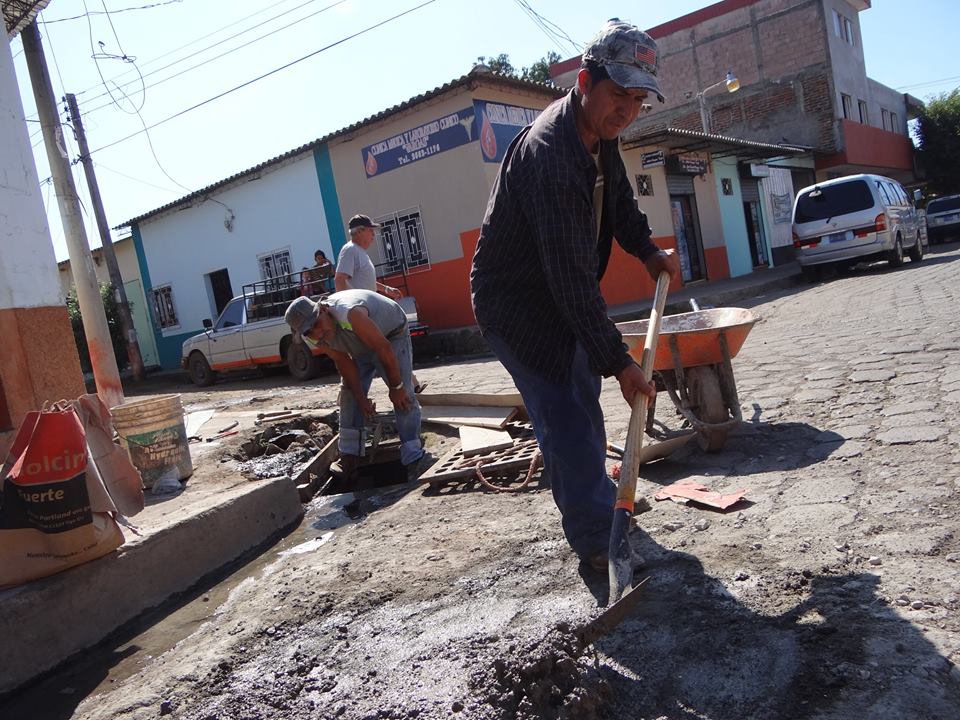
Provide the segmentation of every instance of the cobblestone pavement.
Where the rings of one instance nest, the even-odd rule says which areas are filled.
[[[960,714],[960,540],[958,534],[960,487],[960,248],[946,245],[923,261],[893,270],[879,265],[814,286],[793,288],[745,303],[760,318],[733,364],[745,420],[720,453],[707,454],[692,444],[643,470],[637,490],[652,502],[633,537],[648,578],[638,610],[610,636],[597,642],[595,659],[577,672],[572,662],[545,662],[530,649],[532,641],[594,616],[606,582],[582,569],[563,541],[553,500],[543,486],[519,495],[492,494],[475,488],[407,492],[375,506],[354,508],[353,524],[328,532],[311,504],[304,527],[321,535],[309,552],[290,552],[238,587],[195,633],[124,681],[81,702],[74,717],[275,718],[499,718],[552,717],[595,717],[692,720],[860,719],[957,718]],[[496,392],[510,388],[509,377],[495,361],[480,359],[416,370],[432,391]],[[651,498],[660,487],[680,479],[696,479],[720,491],[747,487],[750,502],[725,514]],[[609,438],[622,440],[629,416],[615,380],[602,388]],[[657,418],[677,428],[672,405],[662,396]],[[529,679],[547,666],[560,674],[542,686]],[[328,402],[333,388],[317,383],[317,396]],[[511,666],[529,683],[507,684]],[[386,395],[378,390],[374,398],[386,408]]]

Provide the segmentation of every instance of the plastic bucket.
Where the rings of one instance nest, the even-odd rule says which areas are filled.
[[[110,408],[114,426],[133,463],[140,472],[145,487],[152,488],[160,479],[174,478],[178,481],[188,478],[193,471],[185,425],[183,409],[179,395],[169,395],[147,400],[134,401]]]

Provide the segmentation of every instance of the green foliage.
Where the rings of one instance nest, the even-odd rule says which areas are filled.
[[[116,358],[118,367],[122,369],[128,365],[126,346],[121,327],[119,309],[113,287],[110,283],[101,283],[99,287],[106,316],[114,353]],[[86,373],[92,372],[92,367],[89,355],[79,304],[74,290],[67,297],[67,307],[80,359],[81,369]]]
[[[917,131],[921,159],[929,184],[929,190],[939,195],[960,193],[960,87],[951,92],[942,94],[929,101],[920,116]]]
[[[552,80],[549,73],[549,67],[561,60],[560,54],[551,51],[528,68],[524,67],[517,70],[510,61],[508,54],[504,53],[492,57],[479,56],[476,63],[485,65],[495,72],[520,78],[529,81],[552,84]]]

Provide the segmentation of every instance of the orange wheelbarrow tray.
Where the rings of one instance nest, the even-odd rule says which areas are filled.
[[[729,430],[743,420],[730,360],[737,355],[756,320],[752,312],[739,308],[717,308],[663,317],[660,337],[653,363],[658,389],[666,389],[678,410],[697,433],[701,446],[710,451],[719,451],[725,443]],[[616,324],[632,357],[640,363],[648,321],[640,320]],[[651,404],[647,419],[646,432],[652,436],[655,404]]]

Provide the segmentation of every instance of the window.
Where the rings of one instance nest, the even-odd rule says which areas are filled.
[[[858,100],[859,115],[860,119],[860,123],[865,125],[869,124],[868,110],[867,105],[864,101]]]
[[[241,325],[243,324],[245,303],[243,299],[238,298],[227,305],[216,324],[215,329],[220,330]]]
[[[869,187],[862,179],[822,187],[818,186],[798,197],[794,217],[795,223],[803,223],[820,220],[868,209],[874,206],[874,200]]]
[[[883,129],[888,130],[890,124],[889,120],[890,118],[890,113],[885,109],[881,109],[882,121],[882,125]]]
[[[876,184],[883,198],[886,205],[892,205],[897,204],[891,196],[892,190],[888,190],[889,184],[877,181]]]
[[[172,285],[166,285],[152,289],[152,295],[154,315],[157,324],[161,329],[165,329],[179,326],[179,322],[175,306],[172,295]]]
[[[276,250],[266,254],[258,256],[258,261],[261,279],[265,281],[272,280],[278,280],[291,274],[290,250],[289,249]]]
[[[413,208],[375,218],[380,225],[379,237],[386,265],[385,271],[381,274],[389,274],[400,271],[404,268],[416,268],[429,269],[430,262],[419,208]]]
[[[853,115],[852,104],[852,98],[848,95],[841,93],[843,116],[846,119],[852,119]]]
[[[900,131],[898,115],[895,113],[891,113],[891,125],[890,129],[892,132],[899,133]]]
[[[834,9],[833,14],[835,35],[851,46],[855,46],[855,40],[852,21]]]

